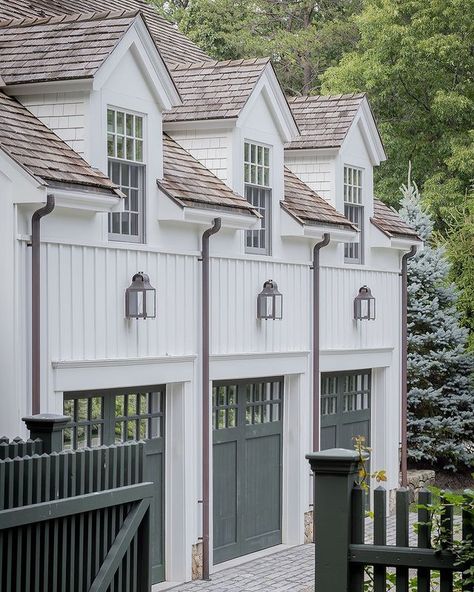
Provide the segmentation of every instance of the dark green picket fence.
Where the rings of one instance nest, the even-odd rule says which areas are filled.
[[[150,588],[150,504],[153,494],[153,484],[143,482],[144,444],[139,442],[89,449],[43,453],[35,453],[42,446],[35,437],[35,442],[7,441],[3,438],[0,447],[5,457],[0,463],[0,591],[5,592],[148,592]],[[33,453],[7,457],[25,451]]]
[[[416,569],[418,592],[429,592],[434,589],[444,592],[453,592],[453,574],[469,567],[457,565],[453,553],[447,549],[432,549],[429,510],[418,509],[417,546],[410,546],[409,501],[409,492],[406,488],[396,492],[396,545],[387,545],[387,492],[382,488],[377,488],[374,492],[373,544],[365,544],[366,493],[358,484],[359,454],[353,451],[334,449],[307,455],[314,474],[315,580],[315,590],[321,592],[364,592],[364,584],[373,592],[387,592],[387,569],[396,570],[396,592],[409,592],[410,570]],[[447,504],[442,517],[444,532],[453,536],[453,508]],[[474,535],[474,525],[471,516],[464,515],[462,529],[464,539]],[[424,506],[431,503],[431,495],[427,490],[419,495],[418,504]],[[365,570],[367,566],[373,567],[373,583],[368,585]],[[472,584],[465,583],[462,588],[465,592],[472,592],[474,588]],[[433,569],[439,572],[439,580],[434,581]]]

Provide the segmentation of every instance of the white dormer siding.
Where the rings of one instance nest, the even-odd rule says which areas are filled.
[[[20,97],[20,101],[49,128],[56,132],[58,136],[66,142],[73,149],[78,153],[84,156],[86,147],[85,145],[87,104],[87,97],[86,92],[64,92],[46,93],[26,95]]]
[[[285,152],[285,164],[303,181],[327,201],[333,205],[335,201],[335,156],[334,152],[328,152],[312,150],[293,150]]]

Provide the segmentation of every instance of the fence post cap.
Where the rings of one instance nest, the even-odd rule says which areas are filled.
[[[35,432],[42,431],[54,431],[63,429],[65,425],[71,421],[71,417],[57,414],[45,413],[35,415],[22,418],[30,432],[34,428]]]
[[[306,457],[311,465],[311,469],[316,473],[344,473],[348,474],[357,472],[360,459],[360,455],[358,451],[339,448],[335,448],[307,454]],[[368,453],[363,453],[363,457],[366,461],[369,457]]]

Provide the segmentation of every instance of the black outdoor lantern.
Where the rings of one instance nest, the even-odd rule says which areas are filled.
[[[150,283],[148,274],[142,272],[138,272],[133,276],[131,285],[126,289],[125,296],[125,314],[126,318],[143,319],[152,318],[156,318],[156,291]]]
[[[370,289],[365,285],[359,289],[358,295],[354,298],[354,320],[375,320],[375,298],[372,294]]]
[[[282,320],[282,295],[278,290],[277,283],[272,280],[268,280],[264,283],[262,292],[258,294],[257,301],[257,319],[263,319]]]

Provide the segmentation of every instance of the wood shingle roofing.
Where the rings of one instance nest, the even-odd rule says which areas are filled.
[[[374,197],[374,215],[371,219],[371,222],[380,230],[390,238],[395,237],[408,238],[421,240],[414,229],[405,222],[396,211],[391,208],[378,199]]]
[[[335,148],[340,147],[366,94],[348,94],[344,95],[324,96],[306,96],[287,99],[300,131],[300,135],[285,146],[286,149],[325,148]]]
[[[231,118],[237,118],[252,92],[256,84],[269,62],[269,57],[248,60],[218,61],[176,65],[171,68],[171,73],[174,81],[183,100],[183,104],[164,114],[164,121],[168,122]]]
[[[92,13],[54,17],[29,19],[12,19],[0,21],[0,72],[6,86],[24,83],[87,78],[93,77],[99,68],[115,47],[139,14],[139,11],[129,12]]]
[[[0,91],[0,148],[30,174],[43,181],[48,185],[77,185],[96,188],[107,193],[113,193],[121,196],[115,185],[102,173],[94,169],[82,158],[14,98],[9,97]]]
[[[157,181],[159,187],[169,196],[183,206],[194,207],[203,207],[224,209],[238,213],[252,215],[257,215],[250,203],[243,197],[230,189],[227,185],[204,166],[167,134],[163,134],[163,170],[164,178]]]
[[[289,168],[285,167],[284,172],[284,196],[283,207],[302,223],[329,225],[351,230],[358,230],[344,215],[340,213],[330,204],[296,176]]]
[[[174,25],[158,14],[157,10],[145,0],[114,0],[113,5],[107,0],[56,0],[0,0],[0,19],[45,17],[76,14],[80,12],[109,12],[112,6],[116,11],[141,11],[164,60],[168,66],[176,63],[212,60],[191,41],[178,31]]]

